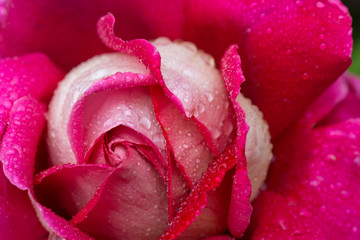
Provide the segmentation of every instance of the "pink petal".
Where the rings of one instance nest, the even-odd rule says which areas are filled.
[[[348,88],[348,92],[345,99],[338,103],[332,110],[318,125],[327,125],[344,121],[348,119],[355,118],[360,118],[360,78],[349,74],[344,74],[344,75],[336,81],[341,81],[344,86]],[[336,88],[336,86],[331,86],[332,89]]]
[[[45,55],[36,53],[20,57],[10,58],[0,60],[0,75],[1,73],[0,88],[0,132],[3,133],[10,110],[14,101],[24,96],[30,95],[34,98],[47,102],[51,96],[57,84],[57,82],[63,78],[63,74],[53,65]]]
[[[46,226],[47,230],[52,233],[51,236],[59,237],[64,239],[75,240],[94,240],[85,234],[75,227],[71,225],[63,218],[57,215],[48,208],[44,207],[40,203],[36,202],[36,199],[33,192],[30,192],[30,197],[37,213],[37,214],[44,226]]]
[[[79,162],[86,161],[89,153],[93,145],[102,135],[116,126],[123,125],[133,129],[144,135],[154,143],[161,151],[165,151],[165,141],[163,138],[161,129],[157,122],[153,109],[152,102],[149,90],[144,87],[136,87],[136,79],[140,76],[145,79],[148,78],[137,74],[128,73],[124,74],[118,74],[97,82],[87,90],[78,102],[76,102],[70,116],[68,124],[68,132],[70,143]],[[121,86],[125,83],[127,85],[132,85],[131,88]],[[140,84],[148,84],[147,82],[139,80]],[[85,138],[86,141],[83,147],[82,145]],[[133,79],[129,84],[128,79]]]
[[[246,172],[245,143],[246,133],[248,128],[245,122],[243,112],[235,100],[240,90],[240,84],[244,79],[241,72],[240,63],[240,59],[236,51],[236,46],[231,46],[226,53],[222,63],[222,73],[229,98],[233,105],[236,114],[237,126],[237,136],[234,142],[223,151],[220,156],[211,162],[206,172],[201,177],[190,193],[186,200],[181,205],[181,209],[164,232],[160,239],[174,239],[178,236],[196,219],[207,204],[207,192],[218,187],[222,181],[227,171],[233,168],[236,164],[237,166],[233,188],[233,195],[231,200],[228,221],[229,228],[235,236],[241,236],[243,232],[246,228],[249,222],[252,209],[250,203],[251,185]],[[230,214],[236,209],[236,214]]]
[[[28,189],[31,184],[35,168],[35,158],[37,150],[37,146],[45,124],[45,106],[32,98],[28,97],[23,97],[15,101],[10,111],[9,122],[3,136],[0,151],[0,158],[3,164],[4,174],[7,176],[11,183],[23,190]]]
[[[69,220],[85,207],[94,196],[97,191],[113,170],[111,167],[102,165],[63,165],[59,166],[56,166],[40,173],[35,178],[34,193],[38,202],[42,205],[52,210],[58,215],[63,217],[68,220]]]
[[[221,61],[221,70],[227,91],[235,111],[237,123],[237,135],[235,141],[234,148],[236,159],[236,171],[234,176],[232,194],[229,208],[228,223],[229,229],[233,236],[240,237],[246,229],[249,223],[252,210],[250,203],[251,189],[251,184],[247,174],[245,151],[245,145],[246,135],[249,128],[245,121],[245,116],[244,112],[236,101],[236,99],[240,91],[240,86],[245,80],[241,68],[241,62],[240,57],[237,53],[237,46],[231,45],[227,50]]]
[[[267,239],[288,239],[299,240],[306,239],[323,240],[327,239],[318,227],[318,223],[312,219],[312,213],[307,210],[308,203],[298,202],[296,196],[285,197],[273,191],[266,191],[259,196],[254,202],[254,210],[249,229],[248,228],[246,239],[256,240]]]
[[[0,175],[0,226],[1,238],[5,240],[22,239],[37,240],[41,238],[45,238],[48,234],[44,228],[41,225],[36,215],[27,193],[18,189],[18,188],[11,184],[1,170]],[[19,231],[19,227],[21,227],[21,231]],[[2,163],[0,165],[2,168]]]
[[[150,161],[148,161],[134,148],[130,147],[127,151],[128,157],[122,161],[116,170],[108,179],[101,194],[98,202],[94,208],[80,224],[76,225],[82,230],[97,239],[155,239],[161,235],[162,230],[166,227],[168,219],[167,216],[167,201],[166,186],[159,174]],[[115,152],[123,150],[115,148]]]
[[[232,138],[234,134],[234,126],[233,111],[229,106],[230,104],[220,72],[216,69],[214,59],[209,55],[200,50],[193,44],[189,42],[172,42],[165,38],[160,38],[152,42],[159,52],[162,60],[161,67],[161,71],[164,83],[169,92],[166,94],[172,99],[176,98],[182,104],[180,110],[188,119],[192,118],[196,122],[197,126],[215,155],[219,154],[229,142],[229,138]]]
[[[350,57],[352,44],[351,31],[351,19],[347,10],[339,1],[320,1],[316,0],[302,1],[273,0],[269,1],[228,1],[224,2],[217,0],[207,1],[206,0],[191,1],[185,9],[187,18],[184,36],[218,59],[232,42],[239,44],[243,63],[242,64],[247,81],[244,86],[245,93],[259,106],[269,124],[273,137],[279,133],[293,121],[301,115],[307,105],[311,103],[321,92],[341,75],[351,63]]]
[[[153,0],[149,1],[137,0],[130,3],[126,1],[118,1],[106,0],[101,2],[93,0],[87,1],[78,0],[73,2],[65,2],[53,0],[45,2],[38,0],[29,2],[25,0],[11,0],[0,4],[3,11],[1,17],[3,24],[0,31],[2,38],[0,42],[0,51],[2,56],[9,56],[20,55],[34,51],[40,51],[45,53],[64,69],[68,70],[85,60],[95,55],[106,51],[106,49],[98,38],[96,31],[96,23],[99,17],[111,11],[120,20],[116,30],[126,39],[130,39],[142,37],[147,38],[152,38],[166,34],[169,36],[178,36],[181,31],[181,27],[183,23],[182,1],[174,1],[170,2],[161,0]],[[167,20],[163,22],[163,16],[167,16]],[[148,11],[151,7],[152,11]]]
[[[174,155],[175,161],[182,171],[184,177],[191,188],[197,183],[201,176],[206,170],[209,163],[213,160],[213,156],[203,137],[192,119],[187,119],[169,100],[161,90],[159,91],[152,89],[152,93],[154,102],[156,115],[159,122],[164,130],[164,135],[167,140],[168,148],[171,149]]]
[[[85,109],[84,106],[86,98],[93,99],[92,94],[102,95],[105,100],[106,96],[105,91],[115,88],[113,92],[116,96],[116,90],[125,89],[132,87],[146,85],[152,83],[152,78],[147,75],[147,71],[143,65],[139,63],[136,58],[128,55],[114,53],[97,56],[80,65],[69,73],[59,86],[50,104],[48,117],[49,121],[49,136],[48,138],[51,160],[54,164],[84,162],[86,153],[94,143],[103,133],[104,127],[108,130],[116,126],[116,117],[120,117],[119,115],[120,111],[104,126],[97,124],[96,132],[91,136],[93,130],[86,127],[95,118],[102,115],[93,116],[91,110]],[[115,103],[121,103],[121,96],[115,101],[108,100],[112,108],[107,109],[106,105],[102,106],[99,101],[95,101],[97,107],[107,116],[111,115],[115,110],[116,106]],[[67,134],[71,130],[71,135],[76,137],[72,147]],[[85,135],[90,138],[85,150],[82,140]],[[86,114],[85,110],[88,114],[87,122],[83,122],[82,118],[82,114]],[[124,114],[124,118],[122,122],[128,122],[129,117]],[[134,102],[135,99],[127,101],[127,103]],[[86,132],[81,129],[84,127]],[[74,147],[74,153],[71,148]],[[126,110],[124,106],[122,110]],[[151,120],[150,116],[146,116]]]
[[[277,144],[276,153],[277,159],[270,173],[267,192],[274,191],[285,198],[285,204],[279,204],[278,209],[282,209],[287,214],[282,217],[284,224],[294,225],[300,231],[297,235],[299,239],[306,236],[306,226],[299,226],[295,224],[299,218],[307,217],[307,225],[316,225],[318,229],[310,229],[310,235],[317,233],[320,239],[356,239],[360,237],[360,222],[358,217],[360,213],[360,204],[355,200],[360,196],[360,192],[358,187],[360,166],[360,143],[359,139],[360,127],[360,119],[354,119],[337,124],[319,127],[300,135],[292,135],[292,140],[285,138]],[[290,237],[292,227],[278,231],[275,235],[276,229],[270,230],[275,221],[273,216],[278,210],[274,209],[274,213],[263,209],[273,197],[266,193],[259,197],[259,203],[255,205],[256,211],[252,225],[254,240],[272,234],[274,240],[282,236]],[[289,209],[283,209],[287,203]],[[259,226],[257,222],[263,222]],[[296,212],[291,211],[295,208]]]

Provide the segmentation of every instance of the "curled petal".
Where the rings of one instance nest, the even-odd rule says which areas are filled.
[[[10,113],[9,122],[2,139],[0,151],[0,157],[3,164],[4,173],[7,176],[11,183],[23,190],[28,189],[31,185],[35,167],[35,157],[37,150],[37,146],[45,124],[45,106],[37,101],[29,97],[23,97],[16,101],[15,101]]]

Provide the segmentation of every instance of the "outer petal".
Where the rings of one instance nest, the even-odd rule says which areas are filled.
[[[99,196],[104,187],[104,183],[113,171],[112,167],[97,165],[63,165],[51,168],[38,174],[35,178],[35,182],[34,189],[31,189],[30,194],[33,204],[43,225],[47,228],[49,232],[57,236],[68,239],[92,239],[72,225],[77,222],[82,221],[85,216],[91,211],[98,201]]]
[[[360,143],[359,139],[360,127],[359,113],[351,106],[357,103],[360,99],[357,93],[359,89],[359,80],[345,74],[311,105],[302,119],[296,123],[294,127],[277,141],[275,150],[276,160],[271,169],[268,180],[268,189],[255,202],[255,211],[249,233],[253,240],[272,235],[274,239],[294,237],[300,239],[309,235],[319,239],[358,239],[360,222],[358,216],[360,212],[360,205],[356,200],[360,195],[358,187],[360,166]],[[267,210],[268,202],[281,202],[276,206]],[[313,229],[314,224],[318,227]]]
[[[360,221],[358,217],[360,213],[360,205],[356,199],[360,197],[360,192],[358,187],[360,166],[360,143],[359,139],[360,127],[360,119],[314,129],[311,133],[303,135],[292,146],[289,140],[283,142],[277,146],[277,160],[269,176],[269,188],[268,193],[263,193],[254,205],[257,209],[252,221],[252,239],[260,239],[267,236],[271,239],[289,238],[296,229],[296,237],[300,239],[312,233],[319,239],[358,239],[360,235]],[[282,202],[271,210],[264,210],[271,201],[278,201]],[[284,200],[277,200],[270,191],[275,191]],[[296,225],[299,218],[301,225]],[[278,228],[271,228],[276,224]],[[287,151],[283,149],[291,148]],[[312,228],[316,224],[316,229]]]
[[[18,99],[24,96],[29,95],[36,99],[39,99],[44,101],[48,101],[57,84],[63,77],[63,73],[53,65],[45,55],[36,53],[37,54],[30,54],[25,56],[12,58],[2,59],[0,62],[0,103],[1,101],[0,110],[0,133],[3,133],[8,117],[9,112],[14,102]]]
[[[28,196],[26,192],[20,190],[9,182],[9,181],[2,171],[0,171],[0,226],[1,238],[5,240],[22,239],[37,240],[41,238],[41,237],[45,238],[48,234],[42,226],[36,216],[35,212]],[[19,231],[19,227],[21,227],[21,231]]]
[[[138,0],[129,2],[108,0],[102,1],[92,0],[88,1],[80,0],[70,2],[53,0],[48,1],[38,0],[33,1],[21,0],[5,0],[0,5],[2,10],[0,17],[1,23],[0,33],[2,37],[0,43],[0,56],[7,56],[21,55],[33,51],[39,51],[44,52],[54,60],[60,66],[67,70],[92,56],[106,51],[106,49],[98,38],[96,32],[96,23],[99,17],[109,12],[113,12],[120,21],[117,30],[126,39],[130,39],[142,37],[147,38],[154,38],[165,33],[169,36],[179,36],[183,23],[182,1],[174,1],[154,0],[148,1]],[[166,16],[166,21],[162,21],[164,16]]]
[[[42,133],[45,120],[44,115],[45,105],[35,99],[39,99],[46,102],[51,95],[54,88],[63,75],[43,54],[31,54],[24,57],[4,59],[0,61],[0,72],[1,76],[0,93],[1,104],[0,111],[0,128],[2,140],[0,151],[2,165],[5,174],[1,173],[2,190],[0,194],[2,203],[1,207],[2,211],[1,222],[3,237],[7,239],[38,238],[45,235],[44,230],[40,225],[30,204],[30,200],[25,192],[21,192],[18,188],[23,189],[28,189],[31,187],[38,141]],[[23,226],[22,232],[13,228],[19,226]],[[5,180],[5,175],[11,181]]]
[[[351,19],[345,7],[338,1],[299,0],[245,1],[224,1],[214,0],[210,1],[199,0],[190,1],[186,8],[187,23],[185,29],[185,39],[189,39],[218,59],[230,43],[239,43],[243,63],[242,64],[247,81],[244,86],[245,93],[258,105],[269,125],[273,136],[277,135],[291,122],[300,116],[305,107],[315,99],[321,92],[341,75],[350,64],[350,56],[352,43],[351,32]]]
[[[3,136],[2,139],[0,151],[0,158],[3,164],[4,172],[12,184],[13,184],[23,190],[27,189],[31,186],[35,165],[35,157],[39,140],[45,125],[45,119],[44,115],[45,111],[45,106],[33,99],[28,97],[23,97],[16,101],[15,102],[10,112],[9,123]]]

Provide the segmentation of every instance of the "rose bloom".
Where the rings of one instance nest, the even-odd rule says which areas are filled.
[[[309,0],[279,1],[156,1],[76,1],[10,0],[1,2],[0,54],[4,58],[0,62],[1,85],[0,126],[2,134],[0,157],[2,166],[1,179],[0,227],[2,239],[219,239],[360,239],[360,204],[355,200],[359,197],[360,147],[359,81],[355,76],[342,75],[351,63],[351,19],[346,9],[339,0],[316,1]],[[270,159],[274,160],[268,173]]]

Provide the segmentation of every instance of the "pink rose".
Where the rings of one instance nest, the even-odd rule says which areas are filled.
[[[119,52],[95,57],[72,70],[59,85],[49,106],[47,136],[48,157],[43,134],[46,106],[56,84],[64,76],[45,56],[36,54],[2,60],[2,98],[1,127],[2,131],[1,158],[4,171],[3,184],[7,186],[1,195],[5,203],[0,216],[6,239],[24,238],[22,234],[38,239],[47,235],[41,224],[50,234],[50,238],[81,239],[171,239],[178,238],[199,239],[213,235],[212,239],[228,239],[242,236],[249,222],[251,213],[250,196],[254,197],[264,178],[271,155],[267,125],[262,119],[262,112],[274,138],[280,134],[297,136],[290,131],[284,131],[291,123],[300,118],[308,105],[347,69],[350,63],[351,39],[351,20],[346,9],[339,1],[260,1],[248,3],[244,1],[134,1],[78,1],[70,3],[58,1],[31,1],[13,0],[1,4],[3,25],[0,30],[0,52],[3,57],[21,55],[36,51],[43,52],[66,72],[90,57],[109,51],[105,46]],[[151,43],[136,38],[154,39],[160,36],[191,41],[211,55],[207,55],[188,42],[177,43],[161,38]],[[114,36],[111,15],[98,19],[110,10],[117,18],[116,34],[130,41],[126,42]],[[261,109],[261,113],[239,94],[241,83],[246,79],[243,92]],[[21,234],[12,227],[31,218],[33,225],[28,225]],[[214,66],[214,62],[220,66],[220,73]],[[20,207],[13,211],[16,200]],[[247,137],[247,125],[251,126]]]

